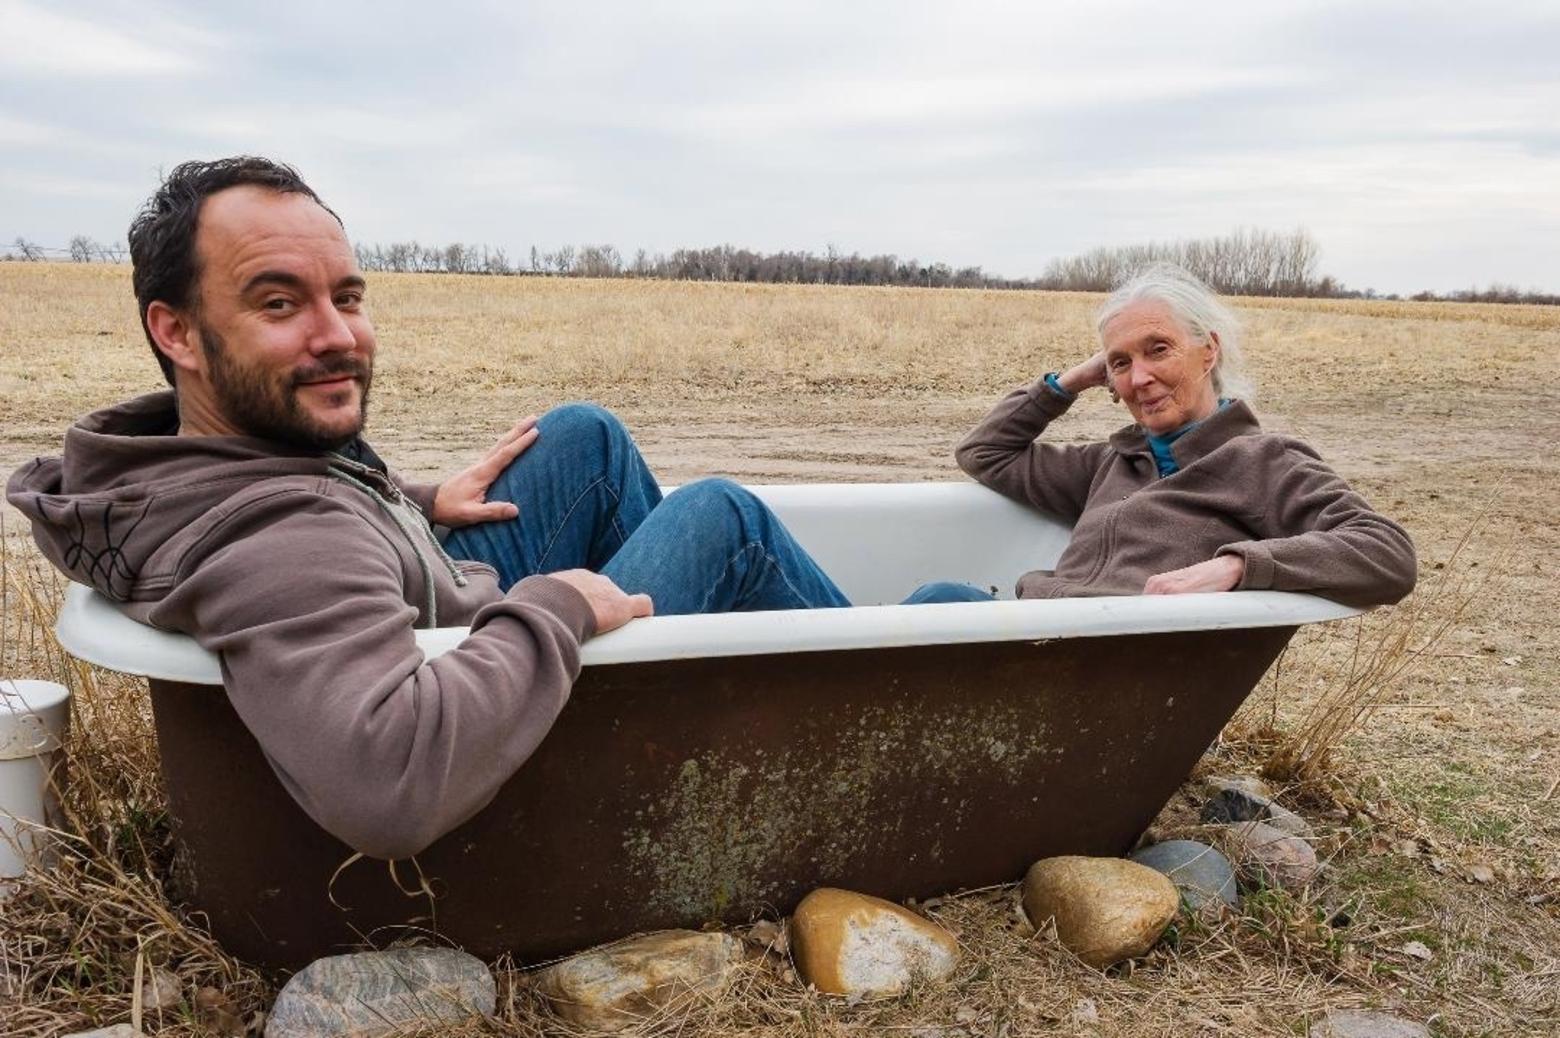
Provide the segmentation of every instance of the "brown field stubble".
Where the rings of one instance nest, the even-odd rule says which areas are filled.
[[[1372,697],[1363,724],[1341,734],[1320,772],[1289,792],[1321,832],[1332,869],[1309,898],[1264,894],[1248,900],[1247,914],[1210,929],[1192,926],[1131,970],[1096,975],[1014,921],[1010,890],[951,899],[932,908],[967,947],[959,982],[886,1005],[849,1007],[794,989],[769,962],[752,964],[735,996],[668,1015],[643,1033],[809,1035],[940,1027],[957,1034],[1289,1034],[1325,1006],[1386,1005],[1453,1035],[1552,1033],[1560,1008],[1560,676],[1552,620],[1560,606],[1554,572],[1560,559],[1560,401],[1550,359],[1560,354],[1560,308],[1336,301],[1239,300],[1259,410],[1269,427],[1303,436],[1377,505],[1415,534],[1427,589],[1477,517],[1481,521],[1452,567],[1462,612],[1420,660]],[[620,411],[666,481],[719,473],[756,481],[954,479],[950,446],[1006,388],[1087,355],[1095,296],[1018,293],[378,275],[370,296],[381,344],[371,435],[382,452],[415,477],[445,473],[516,417],[567,399],[594,398]],[[188,985],[222,988],[245,1013],[264,1005],[264,981],[227,962],[159,898],[165,847],[144,691],[140,683],[77,671],[77,753],[93,776],[92,796],[71,794],[94,843],[83,868],[0,910],[0,963],[21,987],[0,997],[1,1031],[43,1034],[127,1018],[135,955],[176,968]],[[161,384],[137,323],[125,268],[0,263],[0,468],[55,449],[65,424],[86,411]],[[1279,762],[1318,703],[1347,689],[1359,645],[1424,649],[1436,616],[1406,639],[1391,613],[1304,634],[1238,718],[1208,764],[1223,770]],[[50,592],[13,512],[5,513],[7,595],[0,666],[8,676],[70,672],[36,634]],[[1088,398],[1055,431],[1061,439],[1097,438],[1124,421],[1119,408]],[[525,1035],[549,1029],[520,973],[505,985],[504,1030]],[[198,1014],[190,1010],[144,1021],[150,1033],[199,1033]],[[1195,828],[1172,803],[1160,825],[1167,834]],[[1431,950],[1428,962],[1400,951],[1411,940]]]

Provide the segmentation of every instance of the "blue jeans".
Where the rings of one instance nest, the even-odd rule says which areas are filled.
[[[539,438],[494,481],[487,498],[515,503],[520,512],[516,519],[478,524],[454,530],[444,545],[453,558],[485,562],[497,568],[504,588],[529,575],[581,567],[603,573],[628,593],[649,593],[657,615],[849,606],[850,602],[762,502],[729,479],[706,479],[687,485],[665,498],[625,427],[611,412],[592,404],[568,404],[549,412],[538,421]]]
[[[991,592],[966,583],[941,581],[922,584],[901,603],[907,605],[941,603],[994,601],[995,597]]]

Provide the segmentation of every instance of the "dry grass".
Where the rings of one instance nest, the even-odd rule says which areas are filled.
[[[1202,765],[1217,772],[1271,770],[1316,829],[1330,869],[1306,897],[1259,891],[1239,917],[1183,925],[1146,960],[1101,974],[1083,967],[1015,914],[1012,888],[975,892],[922,906],[958,934],[966,953],[957,980],[887,1003],[853,1006],[800,989],[782,957],[755,951],[735,990],[713,1004],[693,1000],[643,1024],[639,1034],[714,1035],[1292,1035],[1326,1007],[1383,1005],[1453,1035],[1556,1034],[1560,964],[1560,677],[1550,619],[1560,608],[1557,586],[1560,404],[1546,373],[1560,342],[1560,308],[1253,300],[1242,303],[1265,422],[1303,435],[1382,508],[1411,528],[1431,578],[1405,609],[1303,634]],[[712,471],[769,480],[949,478],[948,446],[1007,385],[1085,355],[1093,298],[1036,294],[575,282],[411,276],[376,278],[373,301],[382,347],[373,434],[384,452],[417,476],[441,472],[514,416],[566,398],[600,398],[626,414],[655,466],[672,481]],[[185,1003],[141,1019],[148,1034],[196,1035],[235,1019],[257,1023],[276,983],[227,958],[167,896],[174,865],[144,684],[70,663],[46,635],[59,584],[1,511],[0,673],[66,681],[75,692],[65,867],[30,877],[0,911],[0,1033],[42,1037],[131,1018],[138,974],[165,967],[180,977]],[[56,449],[61,428],[79,413],[159,384],[136,322],[123,268],[0,264],[0,466]],[[500,963],[500,1019],[469,1034],[567,1034],[541,1007],[525,972]],[[1121,420],[1102,400],[1078,406],[1060,435],[1096,438]],[[1154,825],[1159,837],[1202,834],[1190,797],[1177,797]],[[1482,514],[1485,530],[1457,552],[1459,539]],[[1412,940],[1432,950],[1428,962],[1400,950]]]

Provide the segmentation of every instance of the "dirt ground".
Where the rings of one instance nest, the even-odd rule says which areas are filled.
[[[1472,534],[1456,570],[1489,578],[1463,617],[1382,700],[1336,755],[1330,781],[1357,810],[1334,869],[1336,890],[1366,898],[1370,930],[1348,938],[1367,965],[1339,971],[1336,988],[1287,981],[1283,956],[1230,980],[1277,1000],[1264,1013],[1242,1015],[1216,994],[1137,1001],[1101,993],[1097,1029],[1042,1014],[1056,1033],[1284,1033],[1311,1005],[1381,1003],[1454,1035],[1560,1033],[1560,641],[1553,626],[1560,611],[1560,386],[1552,372],[1560,347],[1560,309],[1376,302],[1243,301],[1239,306],[1263,424],[1304,438],[1380,509],[1408,527],[1420,549],[1422,589],[1432,585],[1463,535]],[[1092,346],[1091,297],[1025,293],[732,286],[407,276],[378,278],[371,290],[381,353],[370,436],[381,454],[412,477],[447,473],[517,417],[569,399],[595,398],[623,415],[664,482],[720,473],[748,482],[956,480],[951,446],[1011,385],[1082,358]],[[0,469],[56,449],[63,427],[80,414],[160,383],[138,325],[123,268],[0,264]],[[1124,412],[1093,393],[1055,430],[1060,438],[1095,439],[1125,422]],[[1293,724],[1311,691],[1282,686],[1258,695],[1251,709]],[[844,1033],[868,1022],[831,1009],[812,1032],[782,1021],[765,1033]],[[1412,938],[1432,948],[1428,962],[1393,952]],[[933,1001],[926,1017],[892,1017],[891,1026],[906,1029],[943,1011]],[[5,514],[6,537],[23,551],[15,512]],[[1165,985],[1188,966],[1156,964]]]

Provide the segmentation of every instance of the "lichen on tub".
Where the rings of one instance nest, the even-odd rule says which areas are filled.
[[[912,719],[899,709],[865,707],[854,724],[854,753],[831,755],[806,738],[778,750],[755,747],[740,757],[713,748],[686,758],[679,767],[669,793],[643,805],[622,844],[631,872],[654,877],[651,908],[684,917],[720,918],[729,905],[761,903],[778,898],[799,877],[764,875],[762,865],[779,845],[810,846],[813,878],[820,883],[846,871],[854,855],[869,854],[872,843],[919,820],[899,809],[906,799],[960,828],[967,803],[959,794],[962,776],[969,772],[1020,774],[1036,757],[1064,752],[1049,741],[1046,725],[1015,710],[951,704]],[[871,827],[858,833],[840,833],[838,819],[857,817]],[[942,846],[934,842],[921,852],[937,860]]]

